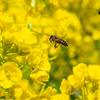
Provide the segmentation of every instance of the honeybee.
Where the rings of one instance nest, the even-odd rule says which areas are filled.
[[[55,44],[55,48],[57,48],[57,44],[61,44],[65,46],[69,46],[68,45],[66,42],[66,41],[63,40],[58,38],[58,37],[51,35],[49,39],[51,41],[49,42],[54,42]]]

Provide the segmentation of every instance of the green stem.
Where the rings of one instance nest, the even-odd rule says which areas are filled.
[[[87,96],[88,92],[87,87],[84,79],[84,84],[83,95],[83,100],[87,100]]]

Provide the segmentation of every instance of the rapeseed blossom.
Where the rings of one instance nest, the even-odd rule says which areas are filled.
[[[72,88],[68,81],[65,79],[63,79],[61,83],[60,88],[62,94],[67,94],[67,95],[71,94]]]
[[[100,66],[98,65],[90,65],[88,66],[82,63],[79,64],[73,68],[73,74],[68,77],[68,80],[71,85],[77,90],[81,90],[82,92],[82,98],[84,99],[86,98],[88,100],[92,99],[90,100],[95,100],[97,97],[97,100],[99,100],[99,93],[98,95],[99,87],[99,83],[100,85],[99,81],[99,77],[100,73],[99,74],[100,69],[99,71]],[[76,76],[75,73],[75,72],[77,72]]]
[[[73,100],[73,98],[76,100],[96,100],[94,99],[100,100],[100,70],[100,46],[99,48],[100,42],[100,35],[99,24],[100,22],[98,12],[94,9],[99,9],[100,1],[98,0],[95,1],[91,0],[82,0],[84,1],[79,0],[73,1],[75,0],[1,0],[0,3],[0,62],[0,98],[6,100],[10,99],[21,100]],[[50,43],[49,38],[52,35],[59,37],[63,39],[67,42],[69,46],[67,48],[63,46],[58,46],[58,48],[54,48],[54,43]],[[55,87],[59,84],[59,80],[61,81],[59,87]]]
[[[1,87],[2,87],[6,89],[12,87],[12,86],[14,83],[15,82],[19,81],[22,77],[22,73],[20,69],[19,69],[17,64],[13,62],[6,62],[3,66],[2,65],[0,69],[2,70],[0,71],[1,77],[0,75],[1,79],[0,83]]]

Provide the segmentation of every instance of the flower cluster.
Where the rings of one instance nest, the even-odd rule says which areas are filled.
[[[80,100],[80,97],[82,100],[97,100],[95,99],[99,100],[100,98],[99,94],[100,90],[100,66],[98,65],[87,65],[89,66],[85,65],[87,64],[82,63],[78,64],[79,65],[73,67],[73,74],[69,76],[68,77],[68,81],[76,90],[80,90],[81,92],[81,97],[80,94],[78,94],[79,98],[78,96],[79,99],[76,100]]]
[[[46,87],[45,89],[46,83],[44,82],[48,82],[50,76],[48,72],[50,71],[51,67],[49,60],[48,53],[48,49],[50,45],[49,38],[51,34],[55,34],[56,33],[60,35],[61,36],[60,32],[64,32],[63,37],[65,34],[66,28],[66,24],[69,25],[68,23],[67,14],[65,10],[57,10],[55,13],[53,11],[50,15],[46,9],[46,4],[42,2],[39,1],[35,2],[35,0],[30,1],[20,0],[21,1],[14,0],[16,1],[10,0],[1,0],[0,2],[2,6],[0,8],[0,98],[6,99],[6,100],[10,99],[23,100],[53,100],[58,99],[58,95],[59,95],[61,99],[63,98],[66,100],[67,97],[69,99],[69,95],[71,91],[71,85],[70,87],[66,92],[66,89],[63,93],[63,84],[66,82],[63,82],[60,89],[61,89],[62,93],[57,95],[57,90],[51,86]],[[63,11],[63,15],[58,17],[56,16],[61,12]]]
[[[99,8],[99,0],[95,1],[87,0],[80,1],[82,0],[22,0],[0,0],[0,98],[7,100],[9,99],[22,100],[70,100],[75,93],[72,88],[74,88],[79,91],[80,90],[82,94],[78,94],[79,99],[87,100],[91,100],[100,99],[99,93],[100,89],[99,84],[100,77],[99,72],[100,68],[99,63],[100,65],[99,58],[100,60],[99,53],[100,48],[99,46],[100,42],[99,25],[100,21],[97,13],[95,13],[96,11],[91,12],[90,9],[94,10]],[[61,46],[55,49],[53,43],[50,43],[49,38],[52,35],[56,36],[61,38],[67,39],[68,44],[68,48]],[[53,80],[57,81],[62,79],[61,85],[60,83],[59,89],[54,88],[53,84]],[[87,64],[96,64],[98,65],[89,65],[87,68]],[[68,75],[72,73],[72,66],[73,68],[73,74],[69,76]],[[68,76],[68,80],[62,77],[66,77]],[[79,63],[83,61],[85,63]]]

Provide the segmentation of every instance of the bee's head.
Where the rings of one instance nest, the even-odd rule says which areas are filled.
[[[53,36],[52,34],[49,39],[50,40],[52,40]]]

